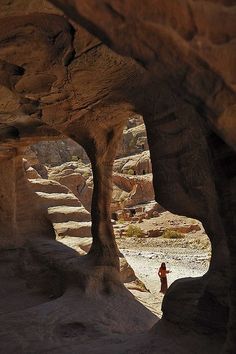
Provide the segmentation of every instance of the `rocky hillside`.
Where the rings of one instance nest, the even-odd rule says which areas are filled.
[[[72,140],[63,138],[55,140],[41,141],[28,147],[25,153],[26,159],[31,161],[33,165],[35,160],[44,165],[51,166],[58,166],[66,162],[82,160],[81,161],[86,164],[90,161],[84,149],[78,144]],[[129,119],[124,129],[117,153],[117,158],[128,157],[148,150],[148,146],[145,125],[141,116],[135,116]]]
[[[148,244],[153,253],[157,247],[161,245],[162,249],[174,247],[178,245],[189,250],[193,248],[198,252],[203,249],[206,254],[210,254],[210,245],[209,240],[200,222],[184,217],[177,216],[166,211],[154,201],[154,195],[152,179],[152,169],[148,147],[145,125],[140,117],[135,117],[128,121],[124,130],[114,165],[113,180],[113,190],[111,206],[111,213],[114,231],[119,248],[129,257],[129,250],[146,248]],[[90,249],[92,241],[91,234],[91,217],[90,213],[93,188],[93,181],[91,165],[84,149],[68,139],[49,142],[41,142],[30,147],[26,152],[25,169],[33,191],[37,194],[39,202],[46,211],[48,218],[52,224],[58,240],[67,246],[74,249],[81,255],[85,255]],[[134,295],[142,303],[156,315],[161,316],[161,306],[162,300],[158,291],[158,282],[154,281],[154,291],[148,292],[146,286],[150,288],[149,276],[142,277],[142,265],[139,259],[137,270],[143,282],[137,276],[125,257],[120,253],[121,278],[125,285]],[[172,260],[168,255],[171,251],[167,250],[167,254],[163,255],[163,251],[159,256],[159,263],[163,258]],[[78,158],[79,151],[84,158]],[[204,259],[206,268],[209,261]]]
[[[177,238],[185,237],[185,234],[193,234],[199,231],[204,232],[201,223],[187,218],[180,219],[172,213],[162,214],[165,210],[154,201],[154,194],[152,180],[152,169],[148,147],[145,126],[140,116],[136,116],[128,120],[124,130],[117,156],[114,162],[113,183],[113,190],[111,206],[111,215],[114,225],[115,236],[142,237],[159,237],[167,233],[167,238]],[[35,192],[41,197],[43,202],[48,208],[49,219],[53,224],[57,237],[91,237],[91,231],[90,214],[93,189],[93,181],[91,165],[84,149],[68,139],[54,142],[41,142],[30,147],[26,152],[27,161],[25,165],[27,175]],[[168,223],[166,215],[170,215],[172,221]],[[79,152],[84,158],[76,158]],[[168,232],[172,233],[168,237]]]
[[[145,126],[140,116],[135,116],[128,121],[123,134],[118,151],[117,158],[114,163],[113,188],[112,211],[117,211],[127,207],[132,207],[139,204],[145,203],[154,199],[154,194],[152,184],[152,171]],[[27,171],[28,178],[46,178],[55,181],[68,188],[80,201],[86,209],[90,211],[93,187],[93,183],[91,167],[89,160],[83,148],[69,139],[66,140],[46,141],[35,144],[26,150],[25,157],[28,162]]]
[[[81,160],[85,163],[89,162],[87,155],[82,147],[71,139],[62,139],[64,140],[48,141],[42,141],[32,145],[27,148],[26,155],[27,160],[29,159],[36,158],[40,164],[51,166],[57,166],[62,164],[66,162],[74,160],[75,161]]]

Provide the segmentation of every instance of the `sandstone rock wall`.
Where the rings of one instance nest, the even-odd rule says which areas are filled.
[[[0,223],[1,247],[22,246],[27,239],[40,237],[51,238],[55,237],[54,231],[51,224],[47,219],[45,210],[41,208],[36,195],[32,192],[24,170],[22,158],[24,150],[16,150],[12,156],[12,153],[4,158],[0,159],[1,168],[0,201]]]
[[[66,135],[81,144],[85,149],[91,161],[93,172],[94,188],[92,204],[92,226],[93,244],[87,258],[93,265],[102,266],[103,278],[102,283],[108,283],[103,279],[115,279],[115,271],[109,274],[108,269],[118,268],[118,253],[110,220],[112,166],[126,120],[135,113],[143,116],[146,126],[151,157],[156,199],[167,209],[175,213],[199,219],[202,223],[212,242],[212,258],[209,272],[202,279],[177,281],[170,289],[164,300],[164,319],[178,326],[203,333],[218,333],[227,353],[235,353],[236,309],[236,285],[235,195],[236,99],[235,86],[235,0],[203,1],[185,0],[181,1],[149,0],[137,4],[136,0],[85,0],[51,0],[60,10],[46,2],[4,2],[1,13],[0,34],[0,94],[1,120],[0,131],[2,176],[5,186],[1,187],[1,222],[4,230],[16,229],[16,220],[30,220],[20,213],[30,207],[26,205],[13,210],[7,194],[16,199],[23,192],[16,188],[18,178],[26,183],[19,168],[15,169],[15,149],[50,136]],[[35,227],[25,221],[17,227],[16,240],[23,235],[31,239]]]
[[[86,163],[90,162],[87,155],[82,147],[78,144],[69,139],[64,139],[66,140],[48,141],[40,142],[31,146],[31,150],[35,153],[40,163],[45,165],[56,166],[72,160],[81,160]],[[27,160],[29,155],[26,155]]]

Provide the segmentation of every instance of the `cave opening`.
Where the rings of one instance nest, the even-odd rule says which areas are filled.
[[[134,293],[137,299],[144,303],[142,291],[150,292],[150,306],[154,314],[161,316],[161,305],[164,295],[159,293],[160,285],[158,274],[160,263],[165,262],[170,272],[168,276],[168,287],[176,280],[187,277],[196,277],[204,275],[208,269],[211,256],[211,247],[209,239],[201,223],[197,220],[174,214],[166,210],[159,204],[155,200],[152,177],[152,167],[145,125],[141,116],[135,115],[127,121],[118,149],[113,168],[113,189],[110,210],[115,239],[121,253],[121,276],[127,288]],[[91,249],[92,240],[91,223],[91,205],[93,190],[93,175],[90,160],[84,149],[76,142],[68,138],[62,140],[44,141],[34,144],[27,148],[24,154],[24,168],[33,190],[39,197],[39,202],[46,207],[48,217],[53,226],[57,240],[66,246],[76,250],[82,256],[87,254]],[[152,307],[153,302],[158,305]]]
[[[206,1],[148,1],[137,7],[134,1],[99,1],[55,0],[39,2],[33,1],[4,1],[1,6],[0,85],[1,95],[0,204],[1,264],[1,299],[7,313],[1,313],[1,349],[4,353],[27,352],[103,352],[197,353],[222,352],[235,353],[236,304],[235,289],[235,124],[235,53],[234,38],[235,12],[232,0]],[[90,159],[92,172],[88,177],[79,172],[82,156],[76,152],[70,156],[70,167],[63,169],[61,177],[66,182],[70,177],[71,189],[55,180],[60,172],[57,166],[61,153],[44,168],[37,162],[22,161],[24,147],[31,142],[59,136],[58,132],[75,140],[84,147]],[[143,115],[146,126],[152,164],[139,168],[133,167],[129,156],[133,148],[150,161],[144,141],[137,143],[132,134],[128,137],[129,155],[116,159],[129,158],[124,172],[115,171],[112,178],[112,167],[119,136],[126,118],[132,113]],[[163,301],[163,318],[147,333],[158,318],[140,302],[149,295],[147,278],[153,273],[152,283],[159,287],[156,271],[163,260],[172,272],[168,274],[169,286],[180,263],[185,265],[180,277],[169,288]],[[40,296],[35,303],[22,298],[18,303],[16,298],[26,286],[33,286],[35,280],[46,296]],[[153,191],[144,189],[142,184],[154,186],[155,198],[147,200]],[[92,196],[88,204],[80,201],[89,189]],[[199,266],[203,268],[209,258],[209,270],[200,274]],[[132,260],[138,250],[139,272]],[[226,26],[216,26],[222,17]],[[57,228],[59,223],[61,235],[56,238]],[[148,259],[148,266],[140,262],[144,258]],[[83,230],[78,215],[83,216]],[[153,288],[150,293],[157,293],[159,289]],[[8,294],[12,301],[7,306]],[[191,273],[196,264],[196,274]],[[68,222],[71,234],[68,238]],[[153,260],[153,272],[149,266]]]
[[[113,198],[111,206],[112,213],[116,213],[116,219],[114,225],[115,237],[120,250],[125,256],[139,278],[150,292],[150,303],[158,303],[157,307],[151,306],[155,313],[161,316],[161,304],[164,296],[160,292],[160,283],[158,275],[158,270],[162,262],[167,263],[167,267],[171,272],[167,275],[169,287],[175,280],[183,278],[195,278],[203,276],[208,270],[211,257],[211,243],[201,222],[195,219],[172,213],[156,202],[152,182],[152,168],[145,124],[141,116],[134,116],[126,125],[117,157],[114,163],[113,182]],[[140,295],[136,297],[142,299]]]

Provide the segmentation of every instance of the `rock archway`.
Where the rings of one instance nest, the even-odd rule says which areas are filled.
[[[235,188],[235,171],[233,167],[235,142],[235,110],[234,73],[228,74],[229,63],[234,57],[234,47],[227,44],[234,36],[234,2],[221,1],[216,3],[206,2],[175,2],[169,5],[163,1],[150,1],[137,8],[134,2],[108,1],[83,3],[75,2],[65,5],[63,1],[52,1],[76,21],[93,33],[118,52],[132,57],[142,64],[152,76],[153,87],[150,94],[150,79],[143,104],[140,108],[140,99],[136,101],[135,107],[144,117],[146,123],[153,166],[154,184],[158,200],[169,209],[201,220],[212,242],[212,259],[209,273],[196,288],[200,289],[203,285],[198,303],[201,319],[206,312],[203,304],[213,305],[203,326],[214,327],[217,322],[225,327],[227,322],[228,293],[230,297],[230,320],[228,328],[227,351],[232,351],[235,344],[233,338],[234,290],[234,250],[232,235],[234,229],[233,220],[225,222],[225,216],[232,213],[232,200],[229,196]],[[223,29],[215,24],[223,14],[228,20],[228,27]],[[227,160],[230,165],[221,182],[218,177],[219,171],[224,169]],[[215,308],[222,309],[218,319],[211,320]],[[217,54],[222,54],[222,60],[215,60]],[[231,276],[229,277],[229,262],[231,266]],[[166,304],[171,297],[171,292],[166,299]],[[227,57],[223,54],[227,45]],[[196,322],[199,315],[195,313]],[[225,59],[228,65],[225,69]]]
[[[235,276],[235,167],[235,72],[234,67],[235,1],[175,1],[171,4],[161,0],[150,0],[137,7],[135,1],[72,1],[55,0],[51,1],[57,8],[47,2],[39,4],[32,0],[21,5],[17,2],[2,4],[0,32],[1,90],[1,173],[5,185],[1,189],[1,225],[8,235],[16,234],[16,212],[30,209],[20,203],[17,209],[9,201],[9,192],[13,200],[18,192],[17,182],[12,184],[9,191],[9,180],[17,180],[16,175],[20,170],[15,151],[41,137],[61,133],[80,143],[86,150],[92,162],[95,186],[92,209],[94,242],[88,259],[96,266],[104,266],[108,272],[114,267],[118,267],[118,257],[109,215],[109,207],[111,195],[111,172],[116,146],[126,118],[133,112],[143,115],[146,126],[152,162],[156,198],[167,210],[201,220],[212,242],[212,258],[209,271],[203,278],[192,281],[180,280],[171,287],[164,301],[164,326],[170,323],[203,333],[218,332],[222,337],[221,345],[226,339],[225,352],[232,354],[235,350]],[[26,239],[36,232],[26,224],[24,234]],[[227,26],[216,26],[222,15],[226,18]],[[113,279],[118,284],[114,270],[109,279],[109,285]],[[107,283],[107,279],[98,276],[99,281]],[[84,285],[84,278],[80,273],[80,280]],[[176,298],[181,305],[176,307]]]

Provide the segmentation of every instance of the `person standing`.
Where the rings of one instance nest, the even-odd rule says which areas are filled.
[[[166,269],[166,264],[163,262],[160,267],[158,273],[161,283],[161,287],[160,292],[164,294],[165,294],[168,287],[167,278],[167,274],[171,271]]]

